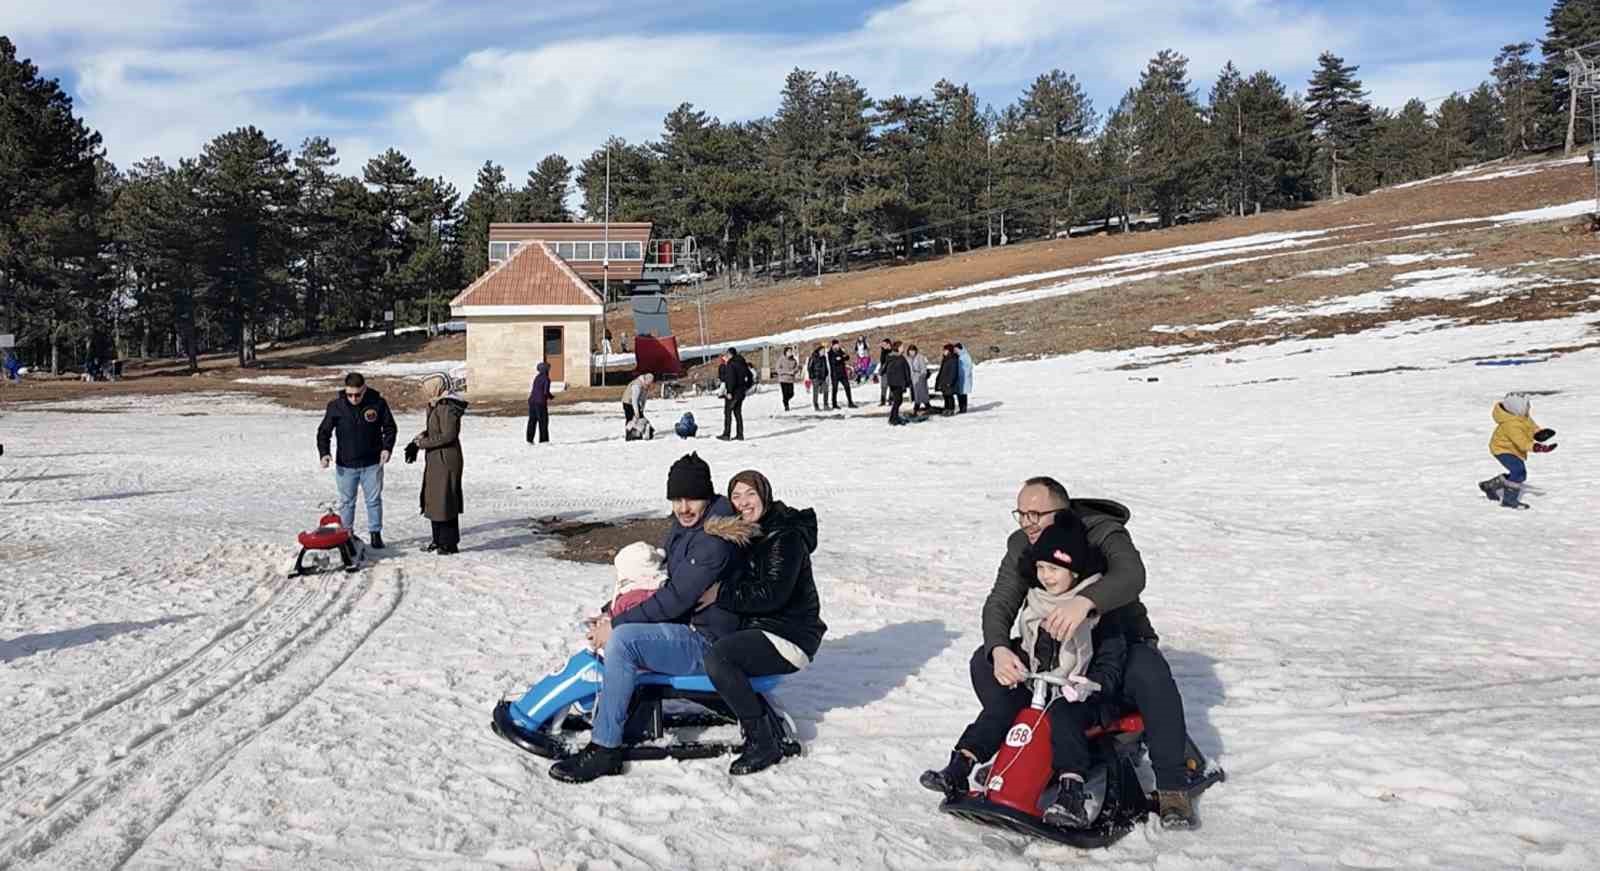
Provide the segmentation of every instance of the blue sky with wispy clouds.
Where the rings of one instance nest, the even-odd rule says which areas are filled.
[[[652,138],[667,110],[686,100],[728,121],[771,114],[784,76],[793,67],[846,72],[860,79],[874,96],[924,92],[941,77],[966,82],[997,107],[1012,101],[1035,75],[1056,67],[1075,73],[1102,111],[1114,104],[1157,50],[1172,47],[1190,57],[1192,78],[1203,99],[1223,62],[1270,70],[1299,91],[1322,50],[1333,50],[1357,65],[1376,103],[1399,106],[1408,97],[1436,98],[1479,83],[1501,45],[1540,38],[1549,0],[1165,0],[1089,4],[1067,0],[792,0],[776,3],[705,0],[512,4],[475,0],[218,2],[211,0],[0,0],[0,30],[50,75],[61,78],[119,166],[155,154],[170,160],[196,153],[209,137],[252,122],[293,148],[307,135],[328,135],[340,148],[347,172],[387,146],[402,148],[427,175],[444,175],[466,191],[485,158],[503,163],[516,181],[546,153],[562,152],[576,163],[612,133],[636,141]]]

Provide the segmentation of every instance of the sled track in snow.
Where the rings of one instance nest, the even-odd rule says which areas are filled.
[[[356,575],[332,573],[319,576],[317,586],[296,598],[282,595],[294,582],[284,581],[243,616],[228,623],[193,653],[114,694],[72,725],[34,743],[0,765],[0,789],[7,797],[0,811],[0,870],[36,860],[41,867],[121,867],[196,789],[211,781],[244,748],[318,689],[349,660],[400,606],[407,590],[400,570],[370,569]]]

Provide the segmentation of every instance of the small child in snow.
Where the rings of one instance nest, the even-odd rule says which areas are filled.
[[[1061,512],[1027,553],[1035,566],[1038,581],[1029,590],[1018,619],[1022,638],[1012,640],[1012,647],[1034,672],[1055,675],[1068,681],[1045,711],[1050,718],[1053,766],[1060,787],[1057,798],[1043,813],[1046,824],[1077,828],[1088,825],[1084,776],[1090,761],[1086,729],[1098,721],[1099,703],[1089,701],[1096,691],[1113,697],[1119,690],[1128,649],[1121,627],[1093,616],[1079,626],[1071,637],[1057,643],[1042,627],[1047,615],[1096,582],[1105,568],[1103,556],[1089,545],[1084,524],[1069,512]],[[964,731],[945,769],[925,771],[920,782],[924,787],[953,796],[966,792],[973,766],[995,756],[1018,714],[1031,704],[1031,691],[1021,685],[1007,689],[994,683],[991,675],[974,675],[975,680],[987,679],[994,687],[977,719]]]
[[[1490,501],[1499,500],[1503,507],[1521,509],[1529,508],[1519,500],[1527,477],[1526,462],[1529,453],[1549,453],[1558,446],[1554,443],[1545,444],[1555,435],[1554,429],[1540,428],[1531,418],[1531,403],[1524,394],[1509,394],[1496,404],[1492,412],[1496,427],[1489,444],[1490,453],[1506,468],[1506,473],[1479,483],[1480,489]]]

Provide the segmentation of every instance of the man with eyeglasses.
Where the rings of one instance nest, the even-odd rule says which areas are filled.
[[[1139,595],[1145,587],[1146,575],[1142,559],[1125,527],[1132,513],[1124,506],[1111,500],[1070,498],[1066,488],[1052,477],[1034,477],[1023,483],[1012,516],[1020,528],[1008,537],[1006,553],[982,612],[984,644],[972,657],[971,676],[979,698],[1017,686],[1026,678],[1027,668],[1014,651],[1011,631],[1030,587],[1037,585],[1034,565],[1026,557],[1029,547],[1064,513],[1070,512],[1084,525],[1089,545],[1102,553],[1107,567],[1099,581],[1052,612],[1041,627],[1058,640],[1067,639],[1091,614],[1116,612],[1129,646],[1121,701],[1139,710],[1145,721],[1145,737],[1156,776],[1162,823],[1169,828],[1191,828],[1196,821],[1186,788],[1189,782],[1186,754],[1186,731],[1182,700]]]
[[[383,466],[389,461],[397,436],[397,426],[386,400],[377,391],[366,386],[364,378],[360,373],[352,372],[345,377],[343,391],[328,403],[324,417],[317,431],[317,444],[322,468],[326,469],[335,459],[331,443],[333,435],[337,433],[336,479],[339,496],[339,513],[345,529],[353,528],[357,488],[364,494],[371,548],[382,549],[382,506]]]

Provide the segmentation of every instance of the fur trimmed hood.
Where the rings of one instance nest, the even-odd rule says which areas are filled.
[[[708,535],[728,541],[742,548],[747,547],[761,531],[759,525],[745,520],[740,515],[708,517],[702,524],[703,531]]]

